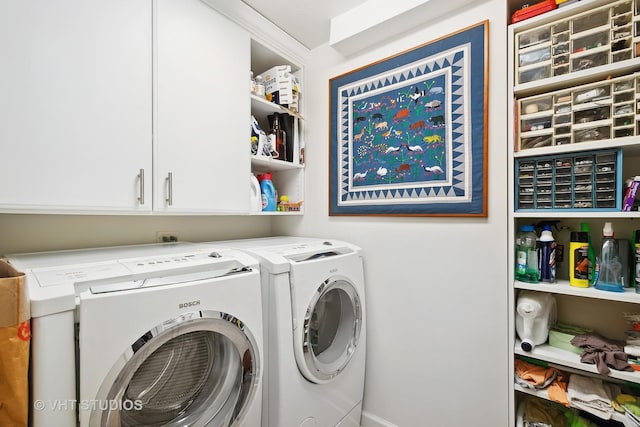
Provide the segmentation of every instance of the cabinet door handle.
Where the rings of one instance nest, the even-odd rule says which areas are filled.
[[[145,201],[144,186],[144,169],[140,168],[138,176],[139,186],[139,193],[138,200],[140,205],[144,205]]]
[[[166,179],[167,185],[167,195],[166,199],[165,199],[168,205],[168,206],[172,206],[173,202],[172,195],[172,172],[169,172]]]

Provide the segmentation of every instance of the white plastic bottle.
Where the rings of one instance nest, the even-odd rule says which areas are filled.
[[[262,209],[262,193],[259,181],[253,173],[251,173],[250,176],[251,205],[250,206],[252,212],[260,212]]]

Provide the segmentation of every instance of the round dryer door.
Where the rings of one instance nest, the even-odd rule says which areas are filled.
[[[333,278],[326,281],[318,288],[306,312],[304,321],[303,361],[298,361],[300,371],[309,380],[316,383],[326,383],[339,374],[348,364],[358,344],[362,322],[362,315],[361,300],[353,284],[346,280]]]
[[[231,426],[242,419],[248,403],[261,396],[255,396],[256,385],[259,380],[259,358],[254,338],[245,328],[241,321],[228,314],[212,311],[191,312],[169,321],[140,337],[114,366],[100,390],[100,395],[110,406],[97,408],[91,415],[91,425],[108,426]]]

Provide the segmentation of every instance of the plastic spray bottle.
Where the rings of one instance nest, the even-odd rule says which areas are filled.
[[[620,260],[619,243],[614,237],[614,231],[611,222],[605,222],[603,229],[603,235],[602,246],[599,263],[599,276],[598,281],[595,285],[595,288],[603,290],[618,292],[623,292],[622,273],[623,266]]]

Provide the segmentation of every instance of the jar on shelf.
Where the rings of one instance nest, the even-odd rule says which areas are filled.
[[[253,72],[251,72],[250,75],[250,80],[251,78],[250,85],[250,90],[251,94],[255,94],[256,90],[256,83]]]
[[[265,86],[263,76],[259,75],[255,77],[256,86],[255,93],[256,96],[264,97],[265,95]]]

